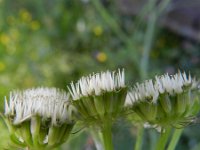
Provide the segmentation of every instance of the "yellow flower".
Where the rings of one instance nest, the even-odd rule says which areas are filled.
[[[101,36],[103,32],[103,30],[101,26],[95,26],[93,29],[93,34],[94,32],[95,36]]]
[[[5,64],[2,62],[0,62],[0,71],[3,71],[5,68]]]
[[[22,20],[26,22],[30,22],[32,20],[32,16],[31,15],[27,10],[23,9],[21,10],[20,10],[19,14]]]
[[[32,21],[30,27],[31,25],[31,29],[34,30],[38,30],[40,27],[40,23],[37,21]]]
[[[100,52],[96,55],[96,59],[100,62],[105,62],[107,60],[107,56],[104,52]]]
[[[3,32],[0,36],[0,43],[4,44],[2,45],[7,45],[10,41],[10,37],[4,33]]]

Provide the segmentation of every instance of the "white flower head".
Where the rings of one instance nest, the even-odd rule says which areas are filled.
[[[145,82],[140,84],[138,83],[136,83],[136,86],[130,91],[129,91],[127,95],[125,104],[126,106],[131,104],[132,101],[132,104],[142,101],[149,100],[147,101],[152,101],[154,103],[156,102],[159,95],[159,92],[155,87],[152,80],[146,80]]]
[[[84,97],[92,95],[100,95],[104,92],[109,92],[117,90],[121,88],[125,87],[125,79],[124,70],[120,71],[119,69],[118,72],[112,72],[108,71],[94,74],[90,74],[89,76],[83,77],[76,83],[74,83],[72,82],[70,87],[68,87],[70,93],[71,93],[73,100],[77,100],[81,98],[82,97]]]
[[[143,83],[139,84],[140,83],[136,83],[135,87],[129,92],[128,92],[125,105],[128,105],[135,103],[142,101],[145,101],[150,99],[152,102],[156,103],[159,96],[159,94],[167,93],[170,95],[178,94],[182,93],[185,87],[197,88],[198,84],[196,80],[191,78],[191,76],[189,73],[188,77],[184,71],[184,73],[178,72],[178,73],[174,75],[170,75],[166,74],[159,76],[157,76],[156,75],[154,83],[152,80],[148,80]]]
[[[69,103],[69,95],[65,92],[61,90],[54,88],[39,88],[29,89],[22,91],[18,91],[10,92],[9,103],[5,97],[5,115],[8,116],[12,116],[14,117],[13,124],[18,124],[26,120],[31,118],[33,116],[37,115],[41,117],[43,119],[51,119],[52,124],[57,125],[58,123],[62,123],[70,118],[67,111],[69,109],[73,110],[72,109],[68,107],[72,107]]]

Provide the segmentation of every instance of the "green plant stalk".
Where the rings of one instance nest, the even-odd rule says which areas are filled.
[[[150,51],[152,47],[154,34],[155,32],[155,28],[157,20],[157,16],[155,11],[153,11],[150,15],[150,17],[147,25],[147,29],[144,41],[144,45],[143,52],[140,65],[141,64],[140,68],[141,72],[140,74],[142,79],[145,79],[147,77],[148,67],[149,59]]]
[[[154,11],[154,7],[155,7],[157,1],[155,0],[148,0],[144,6],[142,8],[140,12],[139,10],[139,13],[136,17],[135,21],[133,22],[137,23],[135,25],[135,31],[136,31],[138,30],[144,21],[146,16],[151,12]],[[138,32],[134,32],[136,33]]]
[[[167,143],[171,132],[171,128],[169,128],[164,131],[166,132],[161,133],[161,136],[158,141],[156,145],[156,150],[165,150],[165,147]]]
[[[155,149],[155,145],[158,139],[157,132],[156,133],[154,129],[151,130],[149,130],[148,134],[149,132],[150,143],[149,150],[154,150]]]
[[[172,0],[165,0],[161,2],[158,8],[158,14],[161,15],[164,11],[171,1]]]
[[[90,131],[90,133],[92,136],[97,150],[102,150],[103,148],[103,141],[101,140],[103,140],[98,131],[97,133],[96,130],[93,128],[91,128]]]
[[[140,70],[141,71],[140,75],[142,76],[142,79],[145,79],[147,76],[149,60],[149,57],[153,42],[153,38],[154,38],[156,24],[157,20],[159,17],[164,11],[167,6],[168,6],[171,1],[172,0],[165,0],[161,2],[158,8],[156,6],[156,2],[157,1],[153,0],[149,2],[150,8],[148,9],[152,10],[152,12],[149,17],[149,19],[147,25],[147,29],[145,37],[144,42],[143,54],[142,54]]]
[[[136,141],[134,150],[140,150],[142,148],[143,138],[144,128],[142,127],[141,126],[138,130]]]
[[[182,133],[183,129],[175,129],[175,130],[172,137],[168,147],[167,150],[174,150],[178,142],[178,140],[179,140]]]
[[[102,132],[102,134],[104,145],[104,149],[107,150],[113,150],[114,148],[113,149],[112,134],[112,126],[110,120],[107,119],[104,123],[104,125],[101,132]]]

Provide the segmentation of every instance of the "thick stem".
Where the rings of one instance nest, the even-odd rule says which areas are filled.
[[[177,144],[182,133],[183,129],[175,129],[175,130],[172,137],[168,147],[167,150],[174,150]]]
[[[104,125],[102,131],[104,145],[104,149],[107,150],[113,150],[112,134],[112,128],[111,124],[109,120],[107,120]]]
[[[140,150],[142,147],[143,136],[144,128],[142,127],[141,126],[138,130],[136,141],[134,150]]]
[[[161,133],[161,136],[157,143],[156,148],[156,150],[165,150],[165,147],[167,143],[171,132],[171,128],[167,129],[166,128],[165,132]]]

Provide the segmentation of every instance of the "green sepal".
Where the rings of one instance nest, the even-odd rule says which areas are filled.
[[[40,132],[38,141],[40,145],[45,145],[44,141],[48,133],[48,129],[49,131],[48,127],[45,127],[41,126],[40,128]],[[48,124],[48,126],[49,126],[49,125]]]
[[[26,147],[26,144],[25,143],[20,141],[18,136],[16,134],[17,129],[18,130],[17,126],[13,125],[11,120],[8,118],[7,118],[3,115],[1,115],[5,123],[8,128],[10,141],[11,143],[12,144],[19,147]]]
[[[111,102],[113,101],[113,92],[105,92],[103,95],[103,99],[104,103],[105,113],[108,115],[110,115],[112,111],[112,106]]]
[[[195,115],[199,113],[200,109],[200,103],[199,98],[197,94],[195,94],[193,98],[193,101],[191,105],[190,106],[190,110],[188,110],[189,115]]]
[[[52,145],[56,144],[57,140],[59,136],[59,127],[58,127],[51,125],[49,130],[48,137],[48,146],[54,146]]]
[[[32,147],[33,145],[32,137],[30,127],[30,121],[26,121],[24,122],[20,125],[20,126],[19,130],[21,134],[21,136],[25,142],[29,147]]]
[[[17,136],[13,133],[11,134],[10,135],[10,139],[13,144],[18,146],[21,147],[26,147],[27,145],[23,142],[21,142]]]
[[[190,96],[188,96],[188,92],[184,92],[180,94],[177,94],[176,104],[175,108],[177,116],[178,115],[182,115],[186,110],[186,108],[189,101],[190,103]]]
[[[113,109],[113,113],[114,111],[115,115],[119,115],[117,114],[121,113],[122,109],[124,105],[127,93],[127,87],[123,88],[119,89],[121,90],[115,91],[114,96]]]
[[[74,99],[73,104],[77,109],[81,117],[81,119],[85,119],[89,117],[89,115],[82,101],[82,99],[78,99],[80,100],[75,100]]]
[[[32,133],[33,147],[40,149],[39,148],[43,145],[40,145],[39,138],[40,140],[39,136],[40,138],[40,132],[41,122],[41,118],[38,116],[32,116],[31,121],[31,129]]]
[[[65,129],[63,130],[63,134],[61,138],[60,139],[60,144],[64,142],[66,142],[69,137],[72,130],[74,126],[74,124],[65,124]]]
[[[94,104],[97,112],[99,114],[100,118],[103,118],[105,113],[105,108],[103,98],[102,96],[93,96],[94,100]]]
[[[48,133],[53,135],[50,135],[49,135],[51,139],[51,143],[49,140],[47,147],[46,145],[46,149],[51,149],[55,148],[59,146],[65,142],[66,142],[70,135],[70,133],[74,125],[75,124],[63,124],[62,126],[58,127],[51,127],[51,133]],[[54,132],[55,133],[56,131],[56,134],[54,138],[53,136]]]
[[[141,102],[139,106],[139,108],[141,112],[148,122],[149,121],[154,121],[156,119],[157,113],[157,104],[156,103],[142,102]]]
[[[88,113],[90,117],[94,117],[97,116],[97,113],[94,102],[93,97],[89,96],[87,97],[85,97],[81,98],[84,105],[86,109],[86,110]]]
[[[163,108],[164,112],[168,115],[170,115],[172,110],[172,106],[170,98],[168,94],[161,94],[158,100],[159,100],[160,103],[162,108]]]

